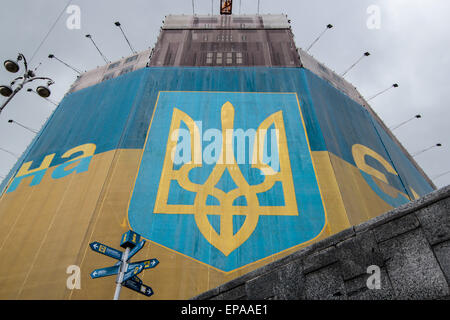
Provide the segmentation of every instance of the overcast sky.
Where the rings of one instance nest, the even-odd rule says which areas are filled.
[[[414,154],[437,143],[443,143],[441,148],[436,147],[415,157],[418,163],[439,188],[450,184],[450,174],[435,177],[450,170],[450,113],[449,109],[450,93],[448,81],[450,68],[448,14],[450,10],[450,0],[329,0],[304,1],[296,0],[260,0],[260,13],[286,13],[290,19],[297,47],[306,48],[329,23],[334,25],[312,49],[310,53],[338,73],[342,73],[366,51],[372,53],[346,75],[346,79],[355,85],[363,96],[367,98],[397,82],[399,86],[371,100],[371,106],[389,128],[420,114],[423,118],[414,120],[392,131],[410,153]],[[72,0],[70,4],[80,6],[81,29],[70,29],[65,25],[71,14],[64,12],[45,41],[29,64],[34,68],[41,64],[37,70],[37,75],[50,77],[57,82],[52,87],[52,100],[60,101],[78,75],[58,62],[47,58],[49,52],[80,70],[90,70],[105,63],[94,47],[84,35],[89,33],[107,58],[113,61],[132,53],[114,22],[119,20],[133,47],[138,51],[154,46],[164,16],[168,14],[192,14],[192,0],[130,0],[124,1],[102,0]],[[3,1],[0,16],[1,37],[0,60],[15,59],[19,51],[30,59],[66,5],[69,0]],[[27,91],[25,87],[7,106],[0,115],[0,147],[20,156],[31,141],[35,134],[15,124],[8,123],[9,118],[38,131],[56,106]],[[257,12],[257,0],[234,0],[234,13],[253,14]],[[214,14],[218,13],[219,0],[194,0],[196,14],[210,14],[213,3]],[[18,159],[0,149],[0,181]],[[374,5],[380,10],[380,29],[369,28],[367,23],[374,20],[373,11],[368,13],[368,8]],[[8,84],[16,76],[0,68],[0,84]],[[28,87],[36,88],[37,83],[30,83]],[[6,98],[0,97],[0,103]]]

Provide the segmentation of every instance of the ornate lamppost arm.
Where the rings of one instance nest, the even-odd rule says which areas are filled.
[[[47,86],[42,85],[37,87],[36,91],[41,97],[46,98],[50,95],[50,90],[48,87],[53,84],[55,84],[53,80],[47,77],[36,77],[34,71],[28,69],[28,65],[25,57],[22,53],[18,53],[17,61],[10,60],[6,60],[4,63],[5,68],[10,72],[14,73],[18,72],[20,68],[18,62],[22,60],[25,70],[23,76],[18,77],[11,82],[11,86],[0,86],[0,93],[8,98],[4,101],[0,107],[0,113],[5,107],[12,99],[24,86],[26,84],[35,80],[47,80]],[[12,88],[17,80],[23,80],[15,86],[17,87],[13,90]]]

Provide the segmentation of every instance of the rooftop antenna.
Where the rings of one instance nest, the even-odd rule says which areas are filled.
[[[239,5],[239,16],[241,13],[241,6],[242,0],[240,0]]]
[[[260,4],[260,0],[258,0],[257,14],[258,16],[259,14]]]
[[[50,59],[55,59],[69,68],[76,72],[76,73],[81,74],[81,70],[80,72],[79,70],[75,68],[63,61],[58,58],[53,54],[49,54],[48,57]]]
[[[97,46],[92,38],[93,37],[89,34],[86,34],[85,37],[90,39],[99,53],[102,57],[106,63],[110,63],[110,62],[102,53]]]
[[[194,4],[194,0],[192,0],[192,7],[193,15],[195,15]]]
[[[120,22],[116,21],[114,24],[120,29],[131,50],[133,54],[134,54],[138,53],[134,50],[125,34],[121,26]]]
[[[397,82],[396,84],[395,82],[394,84],[378,93],[369,98],[367,101],[369,101],[378,96],[391,89],[392,88],[397,88],[398,86]]]
[[[306,50],[306,52],[310,52],[309,51],[318,40],[324,35],[327,30],[333,28],[333,25],[329,24],[326,27],[326,29],[320,33],[320,34],[311,44]]]
[[[366,52],[354,63],[342,74],[341,73],[341,77],[343,77],[355,66],[365,57],[370,56],[370,53],[368,52]]]

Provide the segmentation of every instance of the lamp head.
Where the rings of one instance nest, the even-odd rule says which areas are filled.
[[[333,25],[332,24],[328,24],[327,27],[329,29],[333,28]]]
[[[5,60],[4,62],[4,66],[6,70],[12,73],[16,73],[18,72],[20,68],[17,62],[12,60]]]
[[[119,27],[120,25],[121,27],[120,21],[119,23],[118,21],[114,23],[115,25]]]
[[[371,54],[369,52],[365,52],[364,54],[365,56],[369,56]]]
[[[11,96],[11,95],[13,92],[12,88],[9,86],[4,85],[0,85],[0,94],[3,96],[7,97]]]
[[[36,89],[36,91],[39,95],[40,96],[44,98],[48,98],[50,96],[51,92],[50,90],[47,84],[47,86],[38,86]]]
[[[394,83],[393,86],[395,88],[397,88],[399,85],[396,83]]]

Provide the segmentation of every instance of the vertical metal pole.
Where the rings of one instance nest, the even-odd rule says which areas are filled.
[[[125,271],[126,272],[128,265],[127,261],[130,250],[130,248],[126,248],[126,249],[122,257],[121,269],[118,275],[116,283],[117,283],[113,300],[119,300],[120,294],[121,289],[124,276]]]
[[[19,84],[18,86],[8,98],[1,106],[0,109],[0,114],[2,111],[5,107],[19,91],[22,89],[23,85],[24,84]]]

